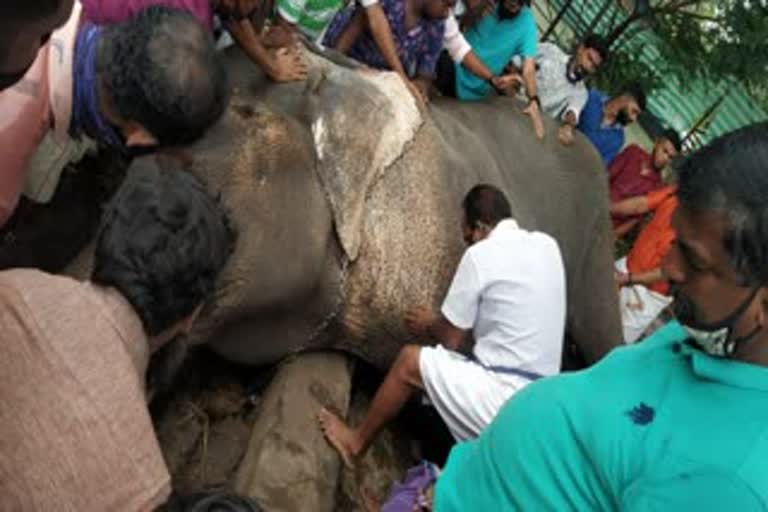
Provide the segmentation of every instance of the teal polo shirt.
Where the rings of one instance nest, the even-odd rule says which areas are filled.
[[[520,56],[524,58],[535,58],[537,51],[538,32],[533,13],[529,7],[523,7],[517,16],[508,20],[500,20],[496,10],[486,15],[471,29],[465,35],[466,39],[476,54],[494,75],[499,75],[514,56]],[[478,100],[487,96],[491,91],[491,85],[470,72],[459,63],[456,63],[456,89],[458,98],[464,100]]]
[[[672,322],[638,345],[613,350],[602,362],[585,371],[557,376],[532,383],[508,401],[491,424],[478,439],[455,446],[436,487],[434,509],[438,512],[517,510],[611,510],[634,511],[657,510],[698,510],[736,511],[768,510],[768,368],[712,357],[685,344],[686,334],[677,322]]]

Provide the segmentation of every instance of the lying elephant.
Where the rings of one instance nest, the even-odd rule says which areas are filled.
[[[556,141],[556,125],[548,123],[546,141],[538,141],[516,102],[503,98],[472,104],[440,99],[422,113],[395,74],[351,69],[309,53],[311,72],[308,82],[276,86],[266,81],[236,49],[226,55],[235,93],[225,118],[200,142],[188,150],[191,171],[207,183],[231,211],[240,233],[238,247],[221,279],[216,295],[199,320],[193,342],[207,342],[226,359],[253,365],[272,363],[297,350],[328,348],[345,350],[385,369],[408,337],[401,320],[408,306],[419,304],[439,305],[464,247],[460,231],[461,199],[472,186],[483,181],[500,186],[511,200],[514,216],[523,227],[551,233],[560,243],[567,272],[568,302],[567,331],[589,363],[601,357],[622,338],[612,272],[612,237],[608,220],[606,179],[599,158],[583,137],[567,149]]]

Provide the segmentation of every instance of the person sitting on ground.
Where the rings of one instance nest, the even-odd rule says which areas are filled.
[[[428,87],[435,75],[436,62],[442,47],[446,19],[456,0],[381,0],[380,5],[385,14],[394,37],[401,67],[407,77],[417,85],[420,97],[426,97]],[[389,64],[380,50],[375,39],[369,32],[364,30],[365,16],[362,6],[354,4],[339,13],[331,24],[324,39],[324,45],[335,48],[341,35],[358,34],[350,44],[346,54],[367,65],[379,69],[389,69]]]
[[[455,438],[459,441],[476,437],[494,417],[507,398],[538,378],[558,373],[561,365],[566,303],[564,269],[558,243],[547,234],[522,230],[511,217],[511,206],[502,191],[489,185],[477,185],[464,198],[462,229],[469,248],[464,253],[440,312],[436,314],[428,307],[415,307],[407,313],[406,324],[414,335],[435,340],[440,344],[434,347],[405,345],[375,396],[361,425],[353,429],[327,410],[320,411],[319,420],[324,434],[349,465],[367,449],[384,424],[395,416],[415,391],[424,390]],[[457,351],[472,337],[475,341],[471,357],[466,357]]]
[[[4,447],[0,461],[0,494],[5,509],[32,511],[75,510],[84,511],[151,510],[165,502],[170,493],[170,477],[161,453],[146,404],[145,375],[150,355],[178,335],[189,331],[232,251],[235,238],[225,213],[190,173],[172,169],[158,169],[153,160],[131,171],[105,211],[96,243],[90,280],[83,282],[30,269],[17,269],[0,272],[0,360],[5,367],[0,372],[0,434]]]
[[[447,54],[443,54],[438,65],[438,74],[435,84],[443,95],[464,100],[480,100],[490,95],[495,90],[506,90],[516,79],[516,74],[504,74],[507,64],[516,56],[522,57],[522,79],[528,99],[528,104],[524,112],[530,116],[537,136],[543,138],[544,128],[540,110],[541,106],[537,87],[535,59],[538,41],[538,31],[529,0],[501,0],[495,8],[481,16],[479,20],[466,30],[465,36],[473,54],[489,69],[493,76],[486,80],[463,65],[457,64]]]
[[[36,59],[38,51],[47,41],[53,31],[65,23],[68,19],[75,0],[3,0],[0,4],[0,91],[12,86],[23,78]]]
[[[195,142],[223,113],[230,95],[226,71],[209,34],[187,13],[158,6],[148,8],[126,22],[105,28],[81,21],[80,4],[76,3],[70,20],[39,53],[38,58],[22,82],[0,93],[0,117],[4,126],[0,132],[0,158],[4,165],[0,180],[0,228],[6,223],[16,206],[26,180],[28,196],[43,201],[50,199],[65,165],[81,157],[86,148],[97,143],[126,154]]]
[[[434,488],[433,509],[440,512],[515,510],[717,510],[759,511],[768,508],[768,261],[768,124],[759,124],[725,135],[690,157],[677,169],[678,205],[672,220],[677,237],[662,266],[675,294],[674,311],[677,318],[640,344],[616,349],[591,368],[537,381],[512,397],[478,439],[454,446]]]
[[[614,204],[632,197],[642,196],[662,187],[663,183],[661,174],[663,170],[678,154],[681,149],[681,142],[677,133],[671,129],[667,129],[656,140],[651,154],[634,144],[627,147],[615,158],[609,167],[609,178],[610,200]],[[642,215],[628,215],[612,214],[612,220],[616,236],[620,238],[636,226]]]
[[[251,19],[256,11],[271,11],[272,4],[270,0],[87,0],[81,0],[87,19],[99,25],[110,25],[122,22],[149,6],[160,5],[186,11],[193,15],[211,32],[214,28],[214,15],[218,15],[226,29],[245,54],[273,80],[277,82],[304,80],[307,75],[307,68],[298,51],[290,46],[273,51],[268,48],[261,35],[264,20],[269,16],[264,12],[258,21]]]
[[[642,229],[627,256],[616,261],[615,268],[617,282],[620,287],[620,305],[625,343],[631,343],[637,340],[657,317],[671,302],[669,295],[669,286],[662,269],[662,262],[674,241],[675,235],[672,225],[672,216],[677,205],[674,184],[650,192],[646,195],[629,198],[610,205],[611,214],[628,215],[643,215],[653,211],[653,217]]]
[[[633,84],[626,87],[621,94],[609,99],[601,92],[595,89],[590,90],[587,102],[579,119],[577,127],[591,142],[597,150],[606,166],[610,165],[625,143],[624,127],[636,121],[641,112],[646,109],[646,96],[642,89],[639,85]]]
[[[578,44],[572,55],[568,55],[554,43],[547,42],[539,43],[535,60],[536,68],[536,80],[543,112],[561,123],[558,135],[559,141],[565,145],[573,144],[573,130],[577,125],[582,111],[586,105],[589,93],[584,80],[595,73],[608,57],[608,44],[600,35],[591,34]],[[515,58],[512,63],[516,71],[521,65],[519,58]],[[523,83],[522,76],[517,75],[517,83]]]

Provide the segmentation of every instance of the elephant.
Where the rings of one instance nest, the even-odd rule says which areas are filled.
[[[460,230],[462,198],[473,185],[483,182],[499,186],[509,197],[515,219],[525,229],[543,231],[555,237],[561,249],[567,276],[567,334],[588,364],[596,361],[622,340],[612,265],[612,233],[609,225],[607,180],[599,156],[581,135],[570,148],[557,142],[555,121],[546,121],[546,139],[537,140],[516,99],[501,97],[465,103],[443,97],[420,109],[396,74],[360,69],[313,51],[304,52],[311,69],[306,83],[274,84],[263,77],[237,49],[232,48],[223,55],[233,86],[233,96],[225,116],[202,140],[184,150],[188,170],[201,179],[222,200],[239,232],[238,244],[191,336],[191,343],[206,343],[223,358],[248,365],[267,365],[300,351],[334,349],[349,353],[385,370],[404,343],[428,341],[410,338],[401,320],[406,310],[417,303],[438,307],[465,247]],[[132,165],[172,165],[169,160],[141,158]]]

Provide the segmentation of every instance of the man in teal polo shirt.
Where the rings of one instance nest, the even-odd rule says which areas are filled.
[[[494,87],[505,89],[509,84],[510,76],[502,76],[505,68],[516,55],[523,59],[522,77],[529,103],[525,111],[532,119],[537,135],[541,138],[544,134],[543,123],[541,119],[540,104],[537,91],[535,58],[537,52],[538,32],[535,19],[528,0],[501,0],[497,8],[483,16],[466,31],[465,36],[473,52],[495,76],[486,82],[460,63],[455,63],[455,74],[456,96],[462,100],[479,100],[491,94]]]
[[[585,371],[539,380],[511,398],[478,439],[455,446],[435,488],[434,511],[441,512],[484,510],[768,510],[768,201],[768,124],[758,124],[727,135],[690,157],[678,169],[678,208],[672,221],[678,237],[662,267],[674,290],[676,320],[638,345],[616,349],[597,365]]]

